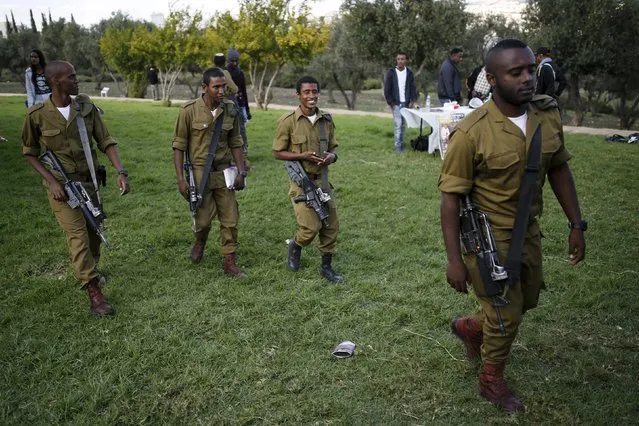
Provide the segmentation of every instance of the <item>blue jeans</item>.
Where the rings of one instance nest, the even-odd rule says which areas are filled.
[[[245,152],[248,147],[248,143],[246,133],[246,127],[245,127],[248,120],[246,109],[246,107],[238,107],[240,118],[239,122],[240,126],[240,132],[243,143],[243,148]]]
[[[401,114],[401,109],[406,107],[406,103],[401,103],[392,107],[394,123],[394,144],[396,149],[399,148],[399,149],[403,148],[404,142],[404,137],[406,129],[406,123],[404,119]]]

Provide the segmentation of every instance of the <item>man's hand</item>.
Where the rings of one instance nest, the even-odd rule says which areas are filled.
[[[317,156],[315,152],[309,151],[308,151],[301,154],[300,155],[300,159],[306,161],[312,162],[318,164],[318,165],[325,160],[321,157]]]
[[[130,188],[127,177],[122,174],[118,174],[117,182],[120,191],[120,195],[124,195],[130,192]]]
[[[337,156],[333,153],[329,152],[325,152],[324,155],[323,159],[317,164],[320,166],[322,166],[333,163],[335,161],[336,157]]]
[[[568,240],[569,248],[569,260],[572,265],[575,265],[580,262],[585,258],[585,240],[583,230],[574,228],[576,229],[571,229]]]
[[[459,292],[468,293],[468,284],[470,281],[470,276],[467,268],[465,264],[461,261],[459,262],[449,262],[447,269],[447,280],[450,286]]]
[[[60,184],[56,179],[52,179],[47,182],[49,190],[53,197],[56,201],[65,202],[68,200],[66,193],[62,184]]]
[[[188,185],[185,179],[180,179],[182,180],[178,180],[178,191],[183,195],[187,194],[188,190]]]
[[[235,190],[243,190],[245,187],[245,177],[240,174],[238,174],[235,179],[234,181],[233,188]]]
[[[247,115],[247,120],[251,120],[252,119],[252,115],[251,115],[250,111],[247,110],[246,117]]]

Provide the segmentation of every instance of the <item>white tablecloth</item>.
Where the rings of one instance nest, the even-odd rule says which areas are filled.
[[[440,150],[440,123],[446,121],[450,122],[451,113],[468,114],[474,110],[469,107],[459,107],[458,109],[445,111],[440,108],[432,108],[430,112],[423,109],[418,109],[402,108],[400,111],[405,120],[408,128],[418,128],[425,123],[430,126],[433,130],[429,137],[429,145],[428,152],[432,154],[437,150]]]

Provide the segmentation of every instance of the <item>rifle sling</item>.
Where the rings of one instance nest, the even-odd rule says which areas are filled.
[[[327,124],[327,120],[321,120],[319,124],[320,126],[320,151],[323,157],[328,150],[328,145],[327,130],[326,128]],[[321,170],[321,178],[322,186],[325,191],[330,191],[330,186],[328,176],[328,166],[324,165]]]
[[[208,183],[208,181],[211,170],[214,170],[214,160],[216,151],[219,141],[221,133],[223,120],[224,116],[224,111],[223,109],[219,116],[215,118],[215,128],[212,137],[207,156],[207,159],[204,170],[201,183],[200,184],[199,192],[201,196],[198,201],[197,208],[202,204],[204,197],[205,190]]]
[[[86,159],[93,183],[95,190],[98,203],[101,207],[102,205],[99,193],[99,189],[96,176],[95,168],[91,151],[90,144],[86,127],[83,117],[81,113],[81,104],[76,101],[75,104],[75,108],[77,112],[76,119],[78,129],[84,153]]]
[[[508,275],[507,285],[514,286],[519,279],[521,270],[522,260],[521,260],[523,249],[534,192],[534,188],[538,176],[541,150],[541,126],[539,125],[536,129],[531,142],[524,174],[520,187],[519,197],[515,220],[512,233],[510,245],[505,265]]]

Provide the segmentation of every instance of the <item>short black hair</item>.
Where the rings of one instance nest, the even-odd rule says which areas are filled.
[[[397,56],[402,55],[406,57],[407,60],[409,58],[409,56],[405,51],[401,50],[399,50],[396,55]]]
[[[455,47],[450,50],[449,55],[451,55],[451,56],[458,53],[463,53],[463,49],[459,48],[460,47]]]
[[[487,72],[494,73],[493,64],[495,56],[505,50],[514,49],[524,49],[528,48],[528,45],[522,41],[517,39],[503,39],[490,49],[487,53],[485,63]]]
[[[202,79],[202,83],[207,86],[210,82],[210,79],[216,77],[225,77],[225,75],[221,68],[213,67],[204,71]]]
[[[312,84],[316,84],[319,93],[320,89],[320,85],[317,79],[311,76],[307,75],[300,77],[296,83],[296,93],[299,94],[301,89],[302,84],[307,83]]]

